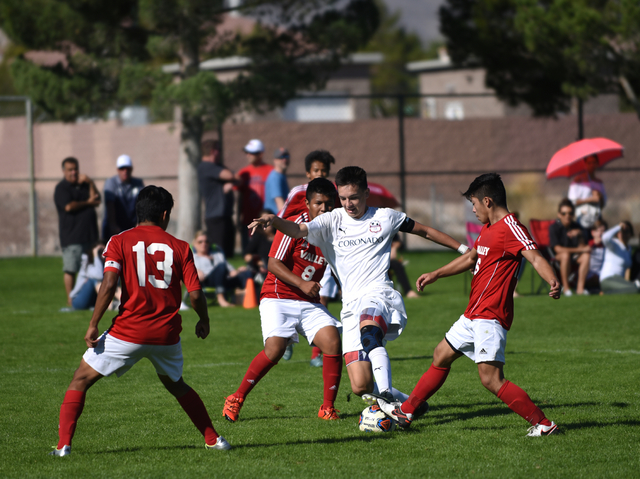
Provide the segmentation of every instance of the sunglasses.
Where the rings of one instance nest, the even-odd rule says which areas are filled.
[[[572,212],[562,212],[558,213],[562,216],[565,216],[570,215],[568,216],[572,216],[575,214]]]
[[[207,240],[199,240],[195,242],[197,243],[195,244],[205,243],[209,243],[209,241]]]

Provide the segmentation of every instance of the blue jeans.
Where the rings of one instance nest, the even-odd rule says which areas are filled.
[[[96,285],[96,280],[92,279],[88,279],[82,287],[74,298],[72,298],[72,305],[73,309],[78,310],[86,310],[90,308],[95,306],[97,295],[95,287]]]
[[[225,290],[232,290],[236,288],[244,289],[246,286],[247,279],[252,276],[250,271],[241,272],[236,276],[230,277],[228,273],[227,264],[221,263],[215,267],[202,283],[203,286],[216,287],[216,293],[224,294]]]

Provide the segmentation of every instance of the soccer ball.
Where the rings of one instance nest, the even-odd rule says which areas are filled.
[[[361,414],[359,420],[359,427],[360,431],[381,433],[392,432],[396,427],[396,422],[384,414],[378,405],[373,405],[364,409]]]

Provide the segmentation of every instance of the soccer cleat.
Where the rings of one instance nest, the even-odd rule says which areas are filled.
[[[209,445],[205,443],[205,448],[207,449],[220,450],[227,450],[231,449],[231,445],[221,436],[220,435],[217,439],[216,443],[213,445]]]
[[[535,437],[540,436],[546,436],[558,433],[559,431],[557,425],[552,421],[550,426],[545,426],[540,423],[534,426],[531,426],[528,430],[527,436]]]
[[[293,344],[289,344],[286,348],[286,349],[282,357],[283,360],[287,361],[291,359],[293,352]]]
[[[322,405],[318,413],[318,417],[325,420],[336,420],[340,419],[337,413],[340,412],[340,411],[332,407],[326,408]]]
[[[225,399],[225,404],[223,410],[223,415],[228,421],[232,422],[236,422],[239,416],[239,413],[242,407],[244,400],[231,395]]]
[[[322,367],[323,365],[323,359],[321,355],[318,356],[310,360],[310,366],[315,367]]]
[[[400,405],[396,405],[393,403],[389,402],[382,398],[378,398],[377,403],[382,411],[388,416],[397,422],[398,426],[405,429],[410,427],[411,423],[413,419],[413,414],[403,412]]]
[[[48,454],[50,455],[60,457],[66,456],[70,455],[71,447],[70,445],[64,445],[62,449],[58,449],[56,448]]]
[[[392,404],[394,407],[398,406],[402,403],[396,400],[393,396],[390,391],[386,391],[382,393],[366,393],[361,396],[363,401],[370,406],[378,404],[376,399],[384,399],[388,403]]]

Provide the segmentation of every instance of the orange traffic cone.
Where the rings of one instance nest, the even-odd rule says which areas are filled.
[[[243,307],[248,309],[258,307],[258,301],[257,303],[255,284],[253,278],[249,278],[246,283],[245,294],[243,302]]]

